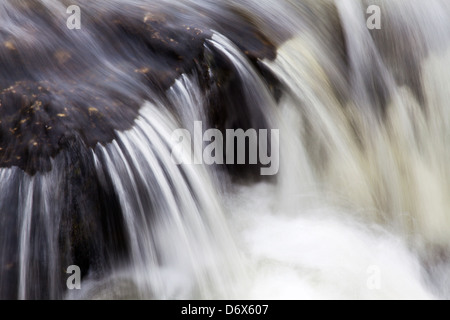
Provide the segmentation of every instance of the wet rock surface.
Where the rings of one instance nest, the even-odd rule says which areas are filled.
[[[65,25],[65,15],[59,17],[53,12],[39,3],[26,5],[22,3],[8,10],[16,10],[17,20],[24,23],[16,29],[0,28],[0,67],[3,71],[0,81],[0,167],[18,167],[32,175],[38,172],[45,172],[51,169],[51,161],[64,147],[64,140],[79,137],[89,149],[99,143],[104,144],[114,140],[115,130],[124,131],[131,127],[144,100],[164,100],[164,93],[181,74],[203,69],[200,73],[208,74],[208,65],[205,61],[205,40],[211,38],[213,27],[217,30],[227,30],[227,35],[258,68],[258,60],[263,59],[275,59],[276,49],[264,35],[257,31],[250,20],[243,15],[230,11],[234,24],[219,19],[213,23],[199,18],[196,24],[192,23],[194,17],[176,11],[171,15],[161,10],[124,5],[105,12],[95,5],[82,7],[83,21],[82,30],[68,30]],[[224,123],[227,116],[239,117],[240,113],[230,105],[221,103],[211,106],[212,114],[211,118]],[[220,82],[220,77],[231,80],[228,65],[218,69],[209,82]],[[212,104],[234,91],[227,84],[222,92],[213,93]],[[271,84],[278,85],[269,75],[267,79]]]

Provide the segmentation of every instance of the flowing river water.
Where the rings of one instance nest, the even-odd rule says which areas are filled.
[[[450,33],[450,3],[445,0],[366,0],[294,0],[272,1],[250,0],[210,1],[170,0],[81,1],[81,30],[66,29],[68,1],[4,1],[0,5],[0,102],[0,298],[31,299],[383,299],[450,299]],[[193,146],[172,140],[173,131],[184,127],[195,136],[194,122],[201,120],[205,128],[279,130],[279,137],[270,144],[272,153],[279,152],[279,170],[275,176],[263,177],[249,165],[175,164],[172,157],[175,146],[189,153]],[[67,266],[78,265],[82,271],[81,290],[66,290]],[[370,4],[381,8],[381,29],[370,30],[366,23]]]

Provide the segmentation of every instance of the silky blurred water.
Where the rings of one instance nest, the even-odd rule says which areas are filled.
[[[446,0],[418,1],[291,0],[279,1],[159,1],[129,0],[132,10],[124,15],[137,15],[140,9],[154,10],[209,30],[211,36],[202,47],[212,55],[219,55],[232,66],[242,97],[242,112],[251,127],[266,127],[280,130],[280,172],[273,180],[233,179],[223,168],[203,165],[177,165],[170,159],[174,144],[170,134],[180,127],[192,131],[194,120],[207,122],[207,92],[194,73],[182,73],[164,93],[145,88],[118,66],[123,57],[103,50],[95,34],[86,29],[77,34],[73,46],[84,46],[84,59],[98,59],[98,71],[115,77],[110,87],[121,92],[138,87],[155,99],[143,103],[128,130],[116,130],[112,142],[98,144],[83,156],[89,174],[98,178],[100,186],[116,197],[129,253],[86,273],[79,291],[61,291],[52,276],[61,266],[58,248],[64,218],[60,214],[66,196],[79,191],[65,188],[66,181],[78,183],[80,179],[65,175],[64,167],[73,163],[61,153],[52,160],[53,170],[32,176],[15,167],[0,169],[0,213],[16,211],[17,217],[1,216],[0,266],[13,268],[17,282],[12,285],[4,275],[0,282],[5,292],[15,291],[19,299],[46,297],[76,299],[443,299],[450,298],[450,122],[450,69],[450,5]],[[278,79],[282,87],[281,98],[274,97],[269,83],[227,32],[244,15],[277,46],[277,58],[257,61]],[[38,22],[21,25],[25,18],[16,10],[24,1],[4,1],[0,6],[0,31],[22,39],[19,50],[45,47],[42,43],[65,46],[53,33],[40,35],[41,45],[27,32],[38,28]],[[382,29],[368,30],[366,9],[371,3],[381,7]],[[97,1],[90,8],[99,12],[118,11],[125,1]],[[41,1],[59,20],[67,5],[66,1]],[[46,77],[38,68],[33,75],[38,81]],[[96,237],[92,246],[102,248],[102,239]],[[89,205],[79,219],[88,221]],[[39,285],[33,282],[37,274],[44,275]],[[192,145],[186,144],[182,147],[189,152]],[[127,57],[136,54],[130,48]],[[12,208],[9,199],[16,199]]]

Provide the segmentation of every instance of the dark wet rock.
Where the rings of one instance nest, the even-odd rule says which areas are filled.
[[[68,30],[62,20],[55,19],[51,11],[39,3],[33,4],[17,4],[18,20],[27,21],[22,30],[27,35],[0,30],[0,68],[5,71],[5,76],[0,79],[0,167],[17,166],[31,174],[51,170],[51,161],[64,147],[61,141],[76,136],[89,148],[110,142],[115,136],[115,130],[123,131],[131,127],[144,100],[164,99],[164,93],[180,75],[206,65],[204,60],[205,40],[211,37],[213,28],[224,31],[261,71],[257,62],[261,59],[273,59],[276,55],[276,48],[265,36],[256,30],[249,18],[232,12],[235,18],[232,23],[218,20],[210,27],[201,18],[195,26],[191,17],[185,21],[176,12],[169,14],[161,10],[149,10],[126,5],[107,11],[102,11],[94,5],[89,10],[83,6],[83,30]],[[225,118],[236,110],[225,103],[214,104],[217,100],[211,103],[213,118]],[[269,75],[268,80],[276,95],[276,80]],[[221,68],[219,77],[229,77],[227,68]],[[237,90],[227,89],[216,96],[224,96]]]
[[[256,100],[250,99],[245,95],[247,94],[244,81],[236,67],[228,57],[211,46],[207,46],[205,64],[199,65],[197,70],[199,75],[199,82],[205,89],[205,96],[210,126],[220,130],[225,138],[227,129],[242,129],[246,131],[249,129],[270,129],[270,125],[266,120],[263,107],[254,104],[261,103]],[[225,165],[227,172],[233,176],[243,180],[254,179],[261,179],[260,170],[261,164],[249,165],[249,149],[247,145],[246,152],[246,158],[245,165],[237,165],[237,154],[235,151],[235,164],[229,164]],[[272,87],[274,96],[279,92],[280,83],[274,77],[270,77],[271,71],[258,64],[258,61],[254,61],[255,70],[259,68],[267,73],[266,79],[268,87]],[[226,137],[224,143],[224,153],[226,156]],[[251,93],[258,97],[259,92]]]
[[[118,93],[111,92],[109,96],[103,93],[98,95],[90,90],[77,89],[75,84],[70,92],[60,88],[59,84],[51,83],[47,81],[35,82],[29,82],[23,81],[3,90],[0,94],[0,165],[4,167],[17,166],[32,174],[38,171],[48,171],[51,167],[51,158],[55,157],[64,146],[64,140],[78,134],[88,146],[93,146],[99,142],[105,142],[112,139],[115,129],[126,129],[132,123],[138,107],[137,103]]]

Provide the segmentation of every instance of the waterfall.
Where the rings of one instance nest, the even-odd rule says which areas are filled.
[[[450,141],[450,72],[450,5],[444,0],[376,0],[326,0],[240,1],[143,0],[81,1],[81,30],[67,29],[66,1],[3,1],[0,10],[0,299],[448,299],[450,295]],[[251,149],[263,154],[261,144],[252,149],[252,136],[258,143],[265,142],[270,162],[206,164],[204,150],[214,148],[215,159],[223,151],[248,162]],[[370,29],[366,23],[370,4],[381,10],[381,29]],[[68,288],[70,265],[80,269],[81,290]],[[246,132],[247,145],[243,149],[225,134],[230,130]],[[205,138],[195,123],[214,133],[214,139]],[[269,165],[276,166],[275,175],[261,175]],[[174,139],[174,132],[182,132],[181,140]]]

